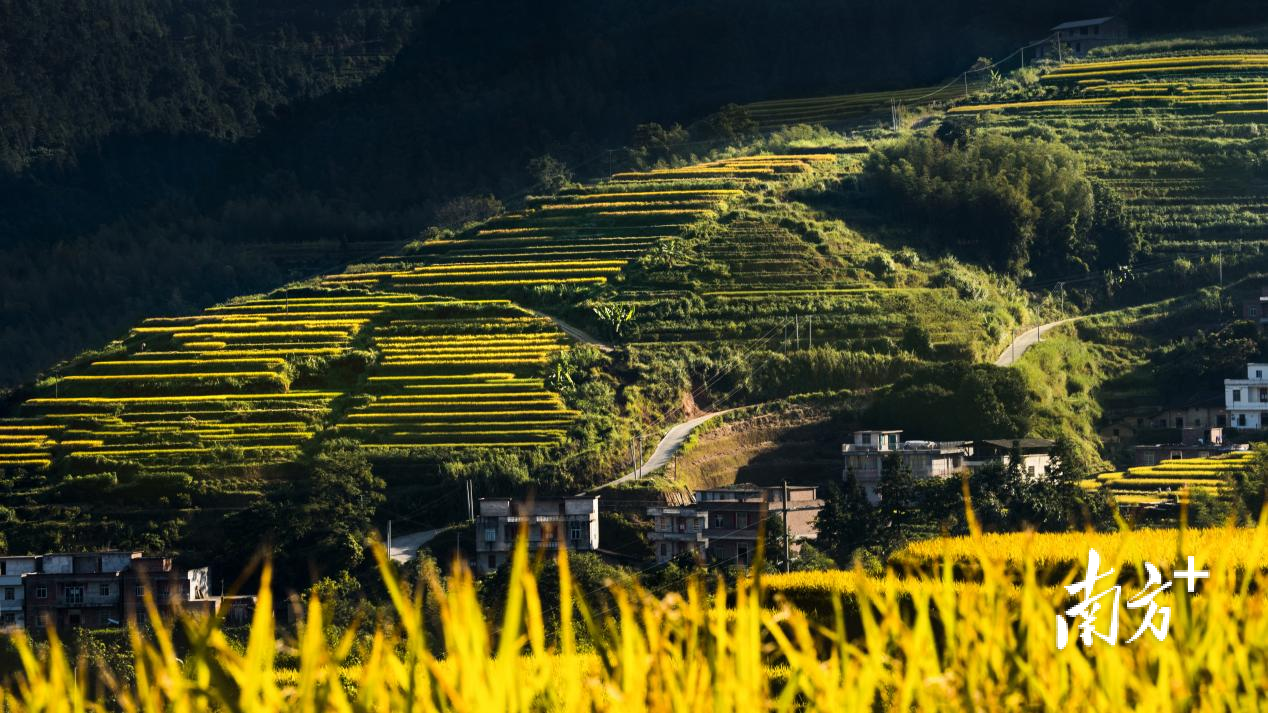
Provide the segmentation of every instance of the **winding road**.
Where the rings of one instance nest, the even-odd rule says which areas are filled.
[[[1040,325],[1032,329],[1028,329],[1013,339],[995,361],[995,365],[1005,367],[1012,366],[1017,359],[1021,358],[1030,347],[1038,343],[1041,339],[1042,333],[1058,326],[1084,318],[1080,316],[1067,318]]]
[[[590,492],[638,479],[666,466],[680,450],[692,431],[712,418],[728,413],[735,409],[728,409],[721,411],[707,413],[676,425],[671,428],[661,440],[654,451],[646,460],[641,467],[613,480],[593,488]]]
[[[614,351],[614,347],[597,339],[588,333],[574,326],[555,316],[529,308],[525,308],[530,312],[537,316],[549,319],[553,322],[563,331],[578,341],[595,346],[601,351],[606,352]]]

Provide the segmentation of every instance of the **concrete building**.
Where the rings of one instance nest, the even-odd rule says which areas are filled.
[[[976,441],[973,445],[971,459],[965,463],[971,471],[993,461],[1009,462],[1015,447],[1020,452],[1022,472],[1030,477],[1046,474],[1052,466],[1051,457],[1055,442],[1050,440],[1037,438],[1022,438],[1020,439],[1000,439]]]
[[[653,529],[648,536],[658,562],[664,563],[689,552],[702,562],[706,558],[708,541],[705,535],[708,519],[707,513],[691,505],[685,506],[650,507],[647,514],[653,519]]]
[[[1047,41],[1035,44],[1035,58],[1060,59],[1068,59],[1070,55],[1080,56],[1097,47],[1121,42],[1129,38],[1128,26],[1125,21],[1115,15],[1095,18],[1064,22],[1050,28],[1050,35]],[[1057,49],[1057,43],[1061,44],[1061,50]]]
[[[842,444],[843,462],[843,480],[851,471],[870,502],[874,504],[881,501],[877,490],[886,458],[891,456],[898,457],[901,466],[907,468],[915,478],[945,477],[962,472],[968,467],[972,449],[966,441],[901,441],[902,430],[861,430],[853,433],[853,443]]]
[[[1180,441],[1176,443],[1163,443],[1136,446],[1133,450],[1133,460],[1135,466],[1151,466],[1167,460],[1194,458],[1203,458],[1229,452],[1249,450],[1249,444],[1234,444],[1226,442],[1222,428],[1216,427],[1194,428],[1182,428]]]
[[[798,551],[800,541],[816,538],[814,521],[823,505],[815,486],[787,486],[787,501],[785,509],[784,486],[758,486],[750,484],[737,484],[732,486],[695,491],[692,505],[673,507],[652,507],[648,512],[656,524],[648,537],[659,562],[666,562],[683,553],[691,552],[710,562],[747,566],[753,562],[763,517],[778,517],[782,523],[786,509],[791,550]],[[783,553],[771,553],[772,559]]]
[[[187,571],[174,567],[171,558],[147,557],[136,551],[97,552],[45,554],[36,559],[35,571],[22,575],[25,619],[28,628],[39,629],[49,622],[60,631],[75,628],[100,628],[120,626],[131,617],[146,618],[142,592],[149,587],[161,616],[171,614],[176,607],[207,600],[207,570],[203,568]]]
[[[1243,379],[1224,379],[1225,409],[1228,419],[1228,426],[1240,429],[1257,429],[1268,428],[1268,364],[1260,363],[1249,363],[1247,367],[1247,376]]]
[[[1242,301],[1242,315],[1243,319],[1254,322],[1262,327],[1268,323],[1268,284],[1261,287],[1260,295],[1258,297]]]
[[[521,529],[525,529],[530,548],[555,547],[562,541],[573,551],[593,551],[599,548],[598,511],[598,495],[556,498],[544,498],[527,501],[514,501],[508,498],[480,498],[476,532],[476,569],[481,575],[493,571],[509,560]]]
[[[10,628],[23,628],[25,623],[23,576],[36,571],[37,558],[32,556],[0,556],[0,630]]]

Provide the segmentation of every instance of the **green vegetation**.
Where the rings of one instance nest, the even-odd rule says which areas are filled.
[[[987,133],[957,137],[954,124],[941,127],[937,137],[914,136],[879,148],[868,161],[864,176],[874,196],[896,219],[910,221],[930,235],[935,244],[1014,275],[1066,275],[1128,264],[1135,256],[1139,239],[1137,231],[1124,217],[1111,188],[1094,190],[1076,153],[1058,143]]]

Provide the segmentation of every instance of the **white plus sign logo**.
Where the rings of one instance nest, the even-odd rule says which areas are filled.
[[[1187,570],[1181,570],[1173,571],[1173,578],[1177,580],[1183,579],[1186,580],[1187,592],[1191,593],[1195,592],[1196,580],[1209,578],[1210,574],[1209,570],[1196,570],[1195,565],[1194,556],[1188,555]]]

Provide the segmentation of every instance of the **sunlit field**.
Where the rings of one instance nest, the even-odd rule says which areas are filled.
[[[331,633],[320,600],[311,598],[294,632],[275,624],[265,587],[246,644],[234,643],[212,619],[187,618],[148,635],[133,627],[134,682],[89,681],[86,661],[74,659],[54,640],[44,656],[21,634],[13,635],[23,663],[0,690],[5,710],[148,710],[341,710],[498,711],[583,710],[985,710],[1058,709],[1074,701],[1091,710],[1252,710],[1263,705],[1268,674],[1268,626],[1262,593],[1268,527],[1250,529],[1079,536],[985,535],[926,543],[914,552],[946,551],[948,557],[926,574],[867,576],[862,571],[748,576],[689,580],[678,594],[615,586],[601,609],[573,583],[564,553],[532,556],[522,544],[511,566],[505,609],[494,617],[480,608],[476,583],[464,566],[411,589],[378,550],[379,566],[396,616]],[[1055,586],[1036,575],[1057,558],[1082,560],[1088,543],[1102,548],[1103,568],[1114,566],[1128,601],[1141,554],[1169,563],[1193,552],[1210,575],[1191,595],[1179,580],[1154,601],[1172,612],[1164,641],[1148,634],[1129,644],[1125,639],[1142,621],[1141,609],[1120,608],[1120,639],[1115,646],[1096,639],[1086,648],[1075,638],[1062,650],[1055,645],[1055,614],[1076,602],[1060,585],[1083,577],[1081,564]],[[542,591],[535,575],[546,557],[558,557],[559,591]],[[975,582],[958,582],[950,559],[973,559],[981,570]],[[358,642],[362,651],[355,663],[348,657]],[[795,605],[811,589],[821,596]],[[1055,548],[1061,551],[1042,558],[1028,556]]]

